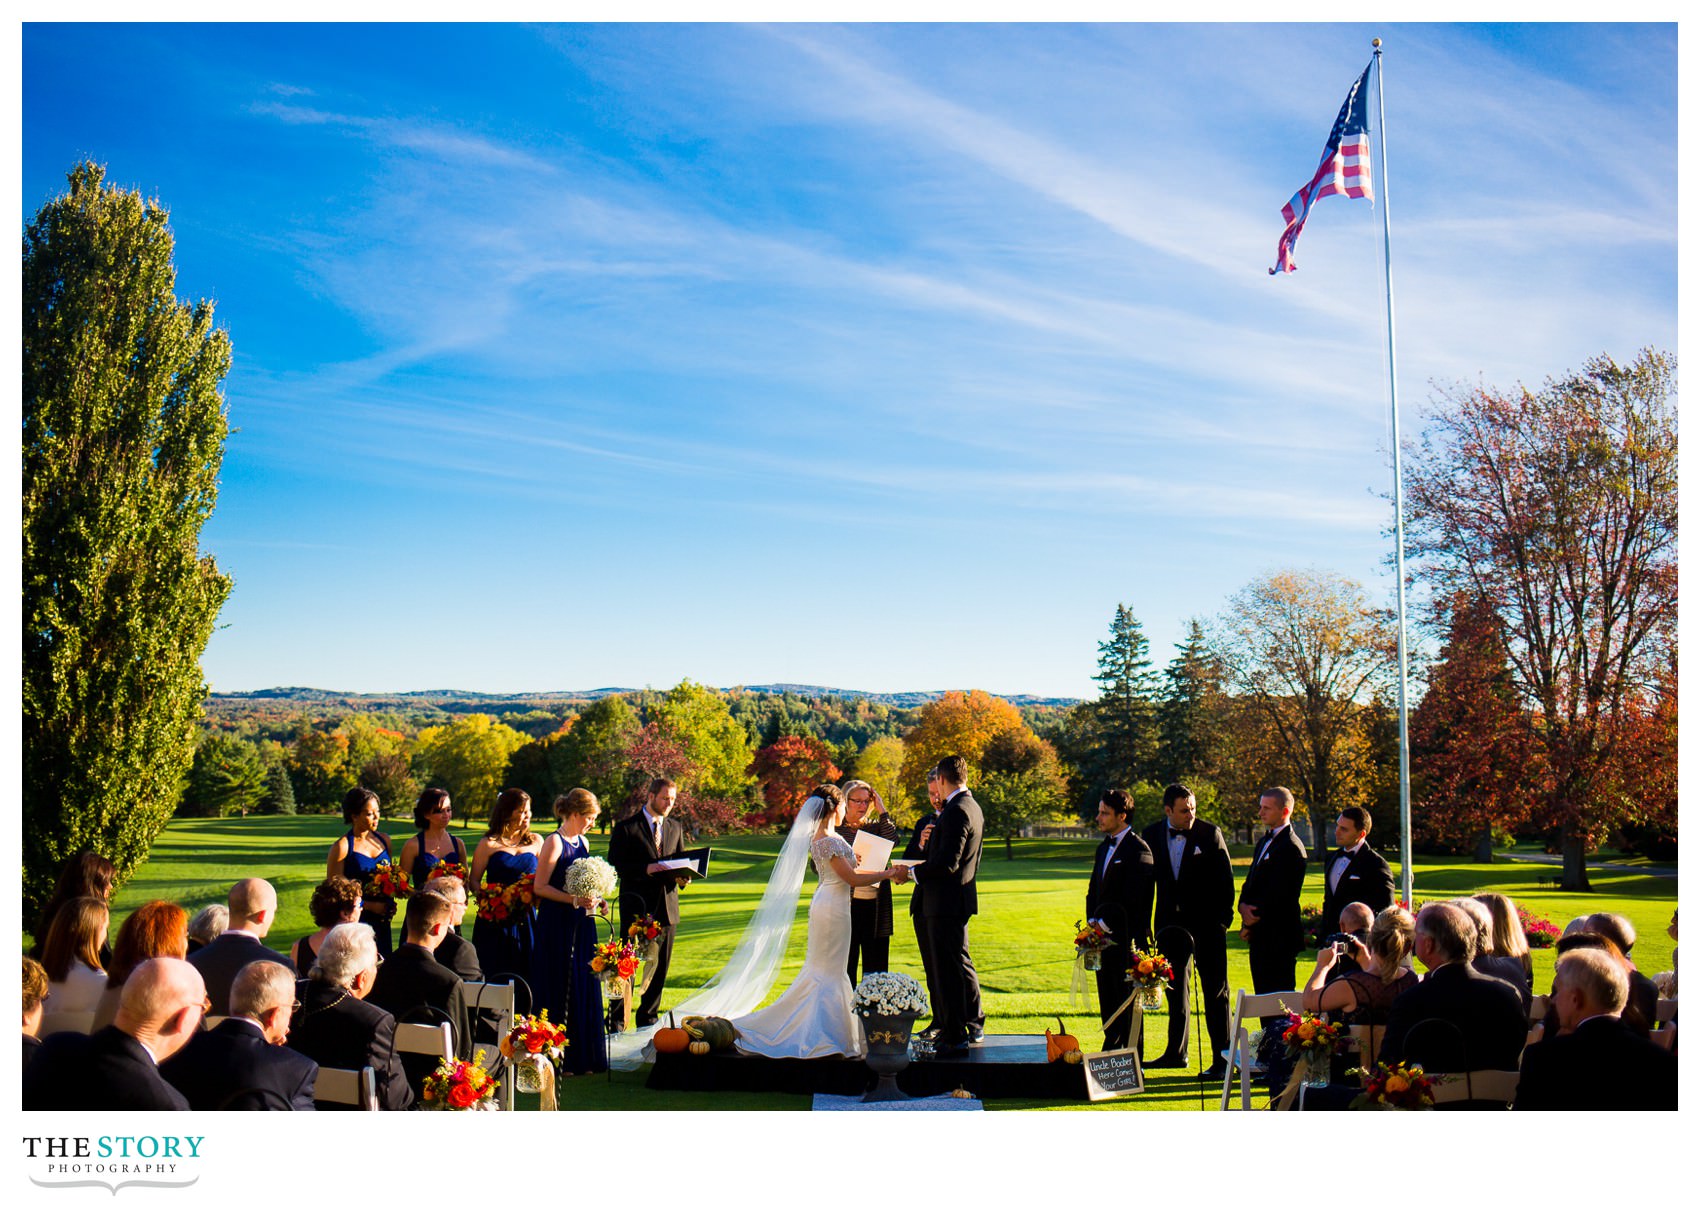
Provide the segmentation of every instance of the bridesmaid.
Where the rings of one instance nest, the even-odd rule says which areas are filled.
[[[420,832],[403,846],[400,859],[402,869],[407,872],[413,889],[420,889],[431,876],[432,869],[445,860],[465,868],[467,862],[464,843],[449,832],[452,810],[449,791],[439,787],[429,787],[420,794],[414,810],[414,821]]]
[[[345,795],[341,813],[351,830],[333,844],[327,857],[327,878],[340,877],[354,880],[364,887],[378,866],[390,861],[390,839],[376,828],[379,822],[379,803],[377,795],[368,789],[356,786]],[[372,926],[380,957],[387,957],[391,951],[391,921],[396,907],[393,899],[367,894],[358,920]]]
[[[562,1063],[563,1076],[606,1071],[607,1065],[601,982],[588,966],[597,940],[596,905],[589,897],[570,897],[563,888],[570,865],[590,854],[586,836],[601,811],[594,793],[579,787],[556,798],[552,809],[560,825],[543,843],[533,883],[538,898],[535,952],[533,961],[535,1004],[549,1013],[552,1022],[566,1026],[568,1041]]]
[[[531,811],[529,794],[519,788],[509,788],[496,797],[487,832],[475,849],[470,870],[471,886],[475,888],[482,882],[488,887],[506,886],[523,880],[531,884],[543,840],[529,830]],[[498,982],[505,973],[519,976],[529,986],[532,976],[535,909],[521,906],[500,923],[480,916],[474,925],[473,940],[486,981]]]

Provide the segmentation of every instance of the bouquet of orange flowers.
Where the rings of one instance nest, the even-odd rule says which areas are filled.
[[[519,913],[534,905],[536,900],[534,884],[530,878],[520,880],[505,886],[505,894],[512,913]]]
[[[1296,1061],[1302,1060],[1313,1069],[1320,1067],[1337,1049],[1348,1028],[1343,1024],[1327,1022],[1315,1013],[1307,1012],[1302,1015],[1289,1013],[1287,1024],[1280,1037],[1287,1056]]]
[[[444,859],[432,867],[428,874],[427,879],[451,877],[459,879],[464,884],[470,884],[470,878],[466,867],[451,859]]]
[[[1134,949],[1130,951],[1127,980],[1143,989],[1153,989],[1165,986],[1174,979],[1172,966],[1165,956],[1154,949],[1146,951]]]
[[[1415,1110],[1432,1109],[1435,1103],[1431,1082],[1420,1065],[1408,1065],[1402,1061],[1391,1065],[1378,1061],[1372,1070],[1357,1068],[1348,1071],[1348,1076],[1363,1077],[1365,1089],[1349,1104],[1352,1110]]]
[[[363,886],[362,897],[372,903],[370,907],[383,913],[386,918],[394,915],[397,901],[411,894],[406,872],[384,860],[373,871]]]
[[[568,1037],[562,1028],[550,1022],[546,1010],[534,1016],[516,1018],[514,1026],[499,1044],[503,1056],[508,1058],[533,1056],[545,1058],[552,1063],[559,1063]]]
[[[611,940],[597,944],[589,963],[592,971],[598,974],[604,982],[611,984],[617,981],[628,981],[632,979],[640,963],[636,947],[630,939]]]
[[[633,921],[626,930],[627,937],[632,940],[641,956],[646,960],[652,958],[663,928],[659,922],[651,915],[645,914]]]
[[[428,1110],[498,1110],[497,1084],[481,1066],[469,1062],[445,1060],[439,1063],[436,1071],[424,1078],[422,1098]]]
[[[474,890],[477,904],[477,917],[481,920],[499,923],[507,921],[513,911],[507,892],[508,885],[486,884]]]

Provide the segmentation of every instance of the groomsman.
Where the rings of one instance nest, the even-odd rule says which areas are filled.
[[[966,761],[955,754],[938,762],[938,781],[942,803],[916,871],[935,967],[935,982],[939,996],[934,1008],[934,1024],[937,1028],[935,1056],[967,1056],[967,1045],[984,1037],[984,1017],[978,978],[969,952],[968,923],[977,910],[976,874],[981,854],[984,814],[965,785]]]
[[[1290,823],[1295,800],[1290,790],[1274,786],[1260,794],[1258,815],[1268,830],[1258,842],[1240,893],[1241,936],[1248,942],[1254,993],[1294,990],[1296,986],[1296,958],[1304,943],[1300,899],[1308,853]],[[1268,1048],[1274,1049],[1274,1032],[1267,1032]],[[1265,1018],[1264,1027],[1272,1026],[1279,1018]]]
[[[1335,826],[1337,848],[1329,857],[1325,870],[1325,892],[1320,929],[1321,938],[1340,931],[1341,909],[1354,902],[1362,902],[1374,915],[1393,903],[1394,883],[1389,864],[1367,841],[1373,819],[1368,810],[1350,806],[1340,813]]]
[[[677,889],[690,879],[689,873],[661,868],[660,860],[680,855],[684,849],[684,826],[669,817],[678,795],[675,781],[664,776],[650,780],[646,806],[615,824],[610,835],[608,860],[619,876],[620,934],[622,938],[633,921],[646,914],[653,915],[661,927],[648,985],[636,1009],[636,1026],[641,1028],[656,1024],[679,916]],[[617,1000],[610,1005],[610,1015],[616,1022],[623,1018],[623,1005]]]
[[[1226,934],[1234,916],[1235,890],[1229,851],[1220,828],[1197,817],[1195,795],[1183,784],[1170,784],[1163,793],[1164,817],[1147,828],[1142,836],[1153,853],[1156,879],[1155,936],[1157,946],[1170,961],[1175,974],[1168,991],[1169,1029],[1166,1049],[1146,1068],[1188,1067],[1189,996],[1188,964],[1196,963],[1211,1051],[1207,1076],[1221,1078],[1225,1064],[1220,1055],[1228,1044],[1228,990]]]
[[[1101,1021],[1105,1022],[1104,1052],[1129,1047],[1131,1020],[1142,1015],[1130,1006],[1111,1021],[1110,1016],[1120,1008],[1132,991],[1127,981],[1131,945],[1137,943],[1142,949],[1150,947],[1150,926],[1155,873],[1151,850],[1128,822],[1130,805],[1126,792],[1111,788],[1102,793],[1096,817],[1097,828],[1105,836],[1095,854],[1086,897],[1086,917],[1108,929],[1111,941],[1100,957],[1101,965],[1096,974]]]
[[[924,972],[929,1004],[937,1021],[939,996],[935,975],[935,965],[923,909],[922,884],[914,881],[910,902],[912,924]],[[922,859],[942,802],[939,790],[938,769],[935,765],[927,774],[926,793],[931,807],[930,811],[919,819],[902,854],[902,858],[917,861]],[[922,1038],[933,1039],[938,1029],[930,1023],[927,1028],[917,1033]]]

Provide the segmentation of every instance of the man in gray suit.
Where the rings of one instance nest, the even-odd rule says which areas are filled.
[[[915,874],[935,966],[934,979],[937,990],[933,1024],[937,1029],[935,1053],[936,1057],[966,1056],[969,1043],[977,1043],[984,1036],[984,1017],[977,975],[968,948],[968,921],[977,911],[976,875],[980,859],[983,833],[983,813],[966,787],[966,761],[954,754],[938,763],[938,781],[942,803]]]

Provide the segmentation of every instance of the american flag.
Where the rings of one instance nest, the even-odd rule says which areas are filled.
[[[1371,66],[1367,65],[1363,73],[1350,90],[1335,122],[1316,172],[1281,210],[1287,225],[1279,240],[1277,263],[1268,273],[1293,272],[1296,268],[1293,254],[1311,207],[1317,199],[1332,195],[1372,199],[1367,112],[1368,78]]]

